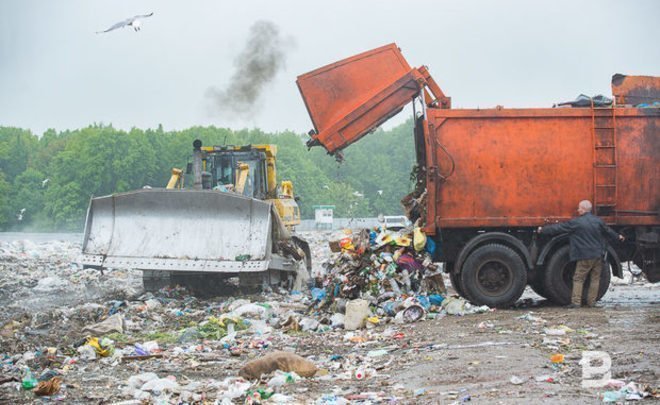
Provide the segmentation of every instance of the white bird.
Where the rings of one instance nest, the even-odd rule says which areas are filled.
[[[382,196],[383,192],[383,190],[377,190],[378,195],[381,196]]]
[[[365,196],[361,193],[357,191],[353,192],[353,195],[357,197],[363,197]]]
[[[49,178],[47,178],[43,180],[42,183],[42,187],[44,187],[48,184],[49,180]]]
[[[120,22],[113,25],[105,31],[100,31],[96,32],[97,34],[101,33],[105,33],[121,28],[128,26],[132,27],[137,33],[141,28],[141,19],[148,18],[146,17],[150,17],[155,13],[151,12],[150,14],[142,15],[137,15]]]
[[[26,210],[26,208],[22,208],[16,216],[18,221],[22,221],[23,220],[23,216]]]
[[[331,188],[327,185],[323,185],[323,188],[328,190]]]

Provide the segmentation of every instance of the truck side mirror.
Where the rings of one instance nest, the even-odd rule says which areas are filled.
[[[297,195],[294,197],[295,202],[296,201],[297,202],[301,201],[301,197]]]

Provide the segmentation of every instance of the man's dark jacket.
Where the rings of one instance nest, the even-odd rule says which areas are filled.
[[[606,249],[606,244],[604,238],[604,234],[614,239],[618,239],[618,234],[605,224],[603,220],[590,213],[586,213],[567,222],[545,226],[542,227],[541,233],[548,235],[556,235],[564,233],[568,233],[570,242],[569,254],[572,261],[602,258]]]

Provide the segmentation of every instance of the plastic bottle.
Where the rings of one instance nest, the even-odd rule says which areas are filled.
[[[280,375],[276,375],[270,379],[266,384],[270,387],[280,387],[284,385],[288,382],[287,376],[283,374],[278,374]]]
[[[411,290],[411,282],[409,273],[407,270],[403,270],[401,273],[402,280],[404,285],[405,285],[407,291],[410,292]]]
[[[362,380],[373,377],[377,375],[377,371],[376,370],[372,368],[368,368],[361,366],[355,371],[355,378],[358,380]]]
[[[397,296],[401,296],[402,294],[401,290],[399,287],[399,286],[394,278],[389,278],[388,280],[391,286],[392,290],[395,294]]]
[[[26,366],[23,373],[22,384],[23,389],[29,390],[34,388],[37,385],[38,381],[33,375],[29,367]]]

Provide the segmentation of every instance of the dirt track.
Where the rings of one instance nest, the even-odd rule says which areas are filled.
[[[429,341],[446,343],[451,346],[477,346],[457,350],[421,351],[417,357],[418,364],[405,368],[402,379],[409,380],[412,388],[424,387],[437,393],[431,395],[442,403],[451,402],[452,392],[459,391],[459,398],[469,394],[473,400],[509,403],[600,403],[596,393],[602,390],[581,388],[582,372],[579,362],[582,350],[596,350],[608,352],[612,360],[612,378],[653,385],[658,383],[660,359],[657,353],[660,339],[660,312],[657,306],[659,293],[641,293],[643,302],[620,304],[616,302],[630,300],[639,294],[640,286],[614,286],[605,298],[603,307],[571,310],[546,306],[499,311],[460,318],[446,318],[441,321],[422,324],[414,330],[416,335],[432,337]],[[559,344],[559,350],[554,350],[543,344],[544,338],[552,338],[543,333],[544,328],[552,328],[563,324],[576,331],[554,338],[567,339],[566,344]],[[555,353],[565,354],[563,365],[554,367],[549,357]],[[534,316],[548,321],[536,323],[518,318],[531,312]],[[535,376],[552,375],[556,383],[536,382]],[[510,383],[512,375],[527,381],[520,385]],[[479,346],[485,342],[492,342],[501,346]],[[483,325],[479,328],[481,322],[493,325],[489,328]]]

